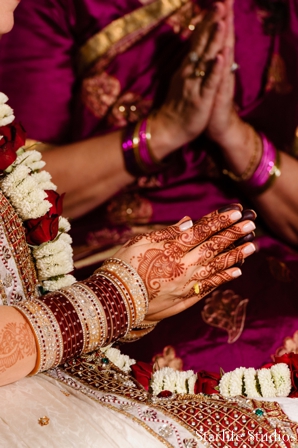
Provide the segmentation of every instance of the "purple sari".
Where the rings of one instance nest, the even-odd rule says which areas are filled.
[[[179,0],[144,2],[136,0],[82,0],[23,0],[16,12],[16,22],[13,31],[2,38],[0,45],[0,87],[9,96],[11,104],[32,139],[61,144],[108,132],[134,121],[162,103],[172,74],[188,50],[188,40],[181,35],[187,28],[192,12],[199,5],[190,1],[179,7]],[[140,341],[124,348],[130,355],[146,361],[168,344],[174,345],[186,368],[217,370],[222,367],[225,371],[240,365],[258,367],[277,352],[287,351],[289,346],[298,352],[293,335],[298,331],[298,307],[296,298],[298,282],[298,258],[295,252],[265,232],[257,239],[258,253],[245,262],[242,277],[225,286],[191,309],[159,324],[156,330]],[[75,245],[84,246],[83,256],[93,254],[125,241],[133,232],[135,226],[172,223],[189,214],[194,220],[227,203],[238,201],[249,205],[249,201],[232,183],[222,176],[217,149],[203,136],[169,157],[168,169],[153,179],[141,179],[105,204],[72,224]],[[294,0],[289,0],[290,22],[287,30],[274,37],[264,34],[262,21],[253,0],[235,0],[236,60],[241,68],[236,74],[235,102],[242,117],[267,135],[279,149],[289,152],[293,149],[297,118],[298,9]],[[90,272],[90,265],[76,272],[79,279]],[[93,46],[97,39],[96,51]]]

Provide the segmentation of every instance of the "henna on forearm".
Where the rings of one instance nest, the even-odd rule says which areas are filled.
[[[27,357],[34,355],[36,349],[35,346],[35,341],[30,327],[28,323],[21,323],[11,322],[6,324],[3,328],[0,333],[0,373],[4,373],[8,369],[15,365],[19,361]]]

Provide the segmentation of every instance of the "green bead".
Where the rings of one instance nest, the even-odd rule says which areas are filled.
[[[102,358],[101,360],[102,364],[106,364],[105,365],[109,364],[109,359],[107,358]]]
[[[264,412],[262,409],[258,408],[256,409],[254,410],[256,411],[254,411],[256,415],[261,416],[265,413]]]

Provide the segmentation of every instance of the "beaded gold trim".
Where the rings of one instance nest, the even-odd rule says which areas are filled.
[[[156,324],[152,325],[148,325],[142,328],[133,329],[130,331],[123,337],[120,340],[124,342],[132,342],[140,339],[144,336],[148,334],[154,330],[156,326]]]
[[[99,270],[108,271],[115,274],[124,285],[130,293],[133,299],[134,306],[135,310],[135,322],[132,327],[137,327],[144,319],[147,312],[149,303],[147,290],[145,286],[143,281],[139,275],[131,266],[119,259],[115,258],[109,258],[103,265]]]
[[[80,283],[76,283],[66,289],[60,291],[73,305],[77,313],[83,329],[83,335],[84,341],[83,352],[87,353],[94,350],[105,342],[107,337],[107,326],[104,311],[96,295],[86,286]]]
[[[104,271],[100,272],[96,272],[98,273],[96,275],[103,277],[107,279],[116,287],[117,287],[119,292],[121,293],[123,300],[123,301],[128,312],[129,322],[128,329],[130,329],[132,325],[133,326],[134,326],[135,320],[135,311],[133,302],[132,298],[128,292],[126,288],[118,278],[112,273],[108,271]]]
[[[107,281],[107,283],[111,282],[113,284],[120,294],[123,300],[127,314],[128,321],[127,330],[124,336],[128,333],[131,327],[132,315],[132,311],[133,313],[133,319],[134,317],[134,309],[131,297],[125,289],[124,289],[122,284],[116,279],[111,276],[109,272],[105,272],[101,271],[103,272],[98,272],[96,275],[102,278]]]
[[[23,291],[24,291],[25,299],[33,299],[37,297],[37,286],[38,282],[34,265],[30,249],[26,241],[25,231],[21,220],[10,203],[0,190],[0,199],[1,217],[0,219],[3,224],[2,227],[12,255],[15,263],[15,268],[18,272],[18,278],[20,279]],[[5,253],[5,248],[2,243],[2,259],[5,266],[7,263],[6,257],[9,257],[9,254]],[[12,294],[11,301],[12,303],[16,302],[17,294]],[[15,283],[18,284],[19,280],[14,278]]]
[[[147,405],[145,421],[166,423],[167,427],[158,428],[165,434],[175,429],[175,422],[189,432],[187,438],[194,437],[196,441],[210,447],[243,448],[258,446],[266,448],[297,448],[297,438],[298,424],[290,421],[276,402],[267,402],[241,397],[225,398],[217,394],[212,395],[196,394],[173,394],[157,397],[150,394],[131,376],[122,372],[111,363],[106,363],[99,352],[71,360],[62,367],[49,373],[55,378],[56,375],[70,385],[75,385],[76,389],[92,397],[102,404],[106,402],[112,405],[119,403],[121,407],[131,413],[136,406],[143,404]],[[162,412],[164,420],[160,420],[155,411]],[[182,436],[183,431],[176,426]],[[184,446],[178,443],[173,446]],[[82,387],[76,386],[78,381]],[[163,436],[170,441],[170,437]],[[99,393],[105,393],[104,397]]]
[[[59,325],[54,315],[48,307],[40,300],[37,299],[33,301],[25,301],[13,306],[16,308],[27,318],[33,330],[37,340],[38,346],[38,352],[39,358],[34,370],[30,373],[32,374],[52,368],[60,364],[63,356],[63,340]]]

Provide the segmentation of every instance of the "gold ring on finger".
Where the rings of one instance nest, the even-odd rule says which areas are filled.
[[[194,72],[194,76],[198,78],[204,78],[206,73],[205,72],[204,70],[199,69],[195,69]]]
[[[200,286],[198,282],[196,283],[195,283],[193,287],[195,294],[199,295],[200,293]]]

